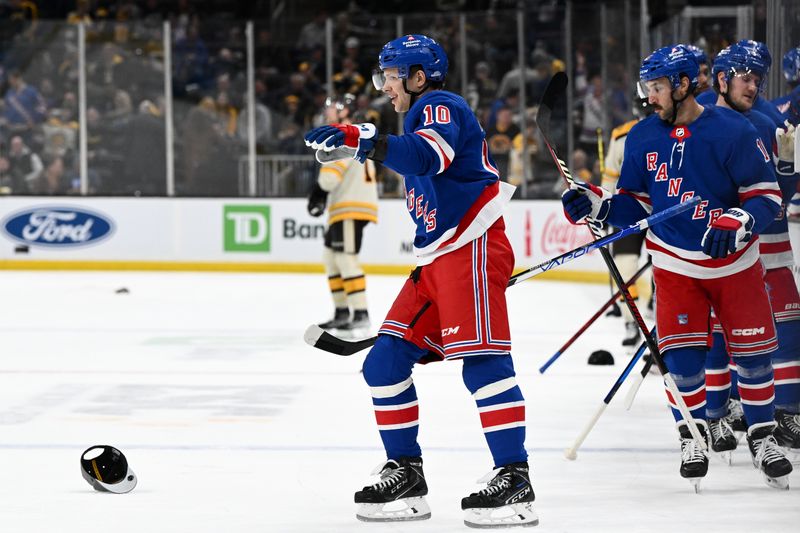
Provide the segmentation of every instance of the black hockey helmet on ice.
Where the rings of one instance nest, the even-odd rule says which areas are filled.
[[[137,483],[137,478],[135,474],[130,468],[124,454],[119,450],[109,445],[97,445],[89,448],[81,454],[81,473],[84,479],[97,491],[120,494],[129,492],[134,489]]]
[[[588,359],[588,365],[614,365],[614,360],[613,355],[609,352],[605,350],[598,350],[591,353]]]

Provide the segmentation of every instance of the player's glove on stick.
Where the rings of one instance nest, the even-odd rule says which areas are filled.
[[[323,190],[319,184],[315,183],[309,196],[307,208],[309,214],[314,217],[318,217],[323,214],[326,204],[328,192]]]
[[[578,224],[585,221],[602,229],[610,208],[611,194],[603,188],[587,183],[579,181],[573,181],[568,189],[562,193],[562,203],[566,217],[573,224]]]
[[[752,237],[752,231],[754,224],[754,219],[750,214],[740,208],[732,208],[716,219],[706,231],[702,240],[703,252],[713,258],[725,258],[729,253],[733,253],[745,247]]]
[[[795,157],[795,142],[796,128],[787,120],[785,123],[785,128],[780,127],[776,129],[776,135],[778,158],[777,172],[782,175],[787,176],[795,173],[795,167],[794,163]]]
[[[367,123],[353,125],[341,124],[331,124],[312,129],[304,137],[306,145],[316,150],[322,150],[328,152],[344,146],[355,150],[353,158],[362,163],[366,161],[367,156],[373,149],[379,135],[374,124]]]

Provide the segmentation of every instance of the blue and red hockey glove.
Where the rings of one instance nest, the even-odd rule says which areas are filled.
[[[562,203],[566,217],[573,224],[579,224],[585,221],[601,230],[608,215],[610,207],[611,194],[603,188],[587,183],[579,181],[573,181],[567,190],[562,193]]]
[[[747,212],[738,208],[733,208],[728,210],[714,221],[706,231],[701,242],[703,252],[713,258],[724,258],[728,255],[744,248],[751,239],[755,219]]]
[[[352,157],[362,163],[366,161],[367,156],[374,147],[379,135],[375,125],[368,123],[360,124],[333,124],[321,126],[310,130],[304,137],[306,145],[314,149],[329,152],[343,146],[356,150]]]

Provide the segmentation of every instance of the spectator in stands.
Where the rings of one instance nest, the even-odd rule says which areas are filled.
[[[78,128],[79,126],[76,117],[72,116],[72,109],[58,107],[50,110],[48,121],[42,125],[42,130],[44,139],[42,153],[47,158],[52,158],[58,156],[64,156],[69,152],[73,153],[77,150]]]
[[[485,137],[491,153],[496,164],[501,179],[505,180],[509,180],[509,158],[514,138],[520,133],[519,127],[512,122],[512,111],[507,107],[502,107],[498,110],[496,123],[492,126],[486,129]]]
[[[5,106],[3,118],[5,127],[10,133],[22,135],[28,141],[35,126],[43,121],[47,113],[46,103],[36,88],[31,85],[26,84],[20,71],[15,69],[10,71],[8,77],[8,89],[5,94],[4,102]]]
[[[504,98],[513,90],[520,91],[521,83],[526,83],[526,90],[531,84],[539,79],[539,77],[535,70],[524,64],[521,69],[519,65],[504,74],[500,83],[497,95],[498,98]],[[529,88],[527,93],[530,94]]]
[[[290,59],[290,55],[287,47],[278,44],[274,42],[272,32],[268,29],[263,27],[258,29],[254,45],[254,61],[258,67],[270,67],[275,69],[280,72],[286,72],[291,70]]]
[[[581,132],[579,138],[579,144],[586,154],[593,154],[597,153],[597,128],[603,128],[604,122],[604,99],[602,79],[599,73],[593,73],[589,79],[590,84],[583,100],[583,115]]]
[[[498,86],[495,80],[491,75],[491,69],[488,63],[483,60],[475,64],[475,73],[473,79],[468,83],[466,94],[466,98],[469,103],[472,110],[478,114],[480,110],[484,110],[489,108],[498,90]]]
[[[573,152],[573,176],[578,180],[588,183],[599,183],[599,180],[595,180],[593,172],[589,168],[589,158],[586,152],[581,149],[575,149]]]
[[[344,43],[344,57],[352,60],[355,66],[355,70],[363,76],[369,75],[370,68],[369,61],[364,56],[362,52],[359,39],[354,36],[349,36]]]
[[[273,115],[270,109],[256,98],[255,109],[255,127],[256,149],[259,154],[273,153],[276,145],[275,134],[273,127]],[[249,138],[248,122],[249,111],[246,103],[242,111],[237,126],[237,139],[241,142],[243,146],[246,146]]]
[[[342,66],[340,71],[333,75],[333,84],[335,92],[340,95],[349,94],[359,94],[364,88],[366,81],[362,75],[357,71],[355,62],[349,57],[342,58]]]
[[[523,143],[523,136],[521,132],[514,137],[509,157],[509,170],[508,181],[513,185],[519,186],[525,179],[525,168],[523,165],[524,158]],[[529,116],[526,123],[526,137],[524,140],[527,144],[527,181],[529,185],[535,181],[535,163],[539,148],[537,141],[537,133],[535,122],[533,116]]]
[[[0,195],[5,195],[23,192],[21,191],[15,190],[10,172],[10,164],[6,156],[0,155]]]
[[[90,0],[76,0],[75,4],[76,4],[75,10],[67,14],[67,22],[71,24],[77,24],[82,22],[88,25],[92,23],[91,8],[91,4]]]
[[[42,172],[44,167],[41,158],[26,145],[22,137],[18,136],[14,136],[10,140],[7,158],[10,167],[8,171],[11,181],[11,187],[14,193],[25,193],[31,191],[33,185]]]
[[[181,95],[208,87],[210,81],[208,72],[209,54],[206,44],[200,37],[198,24],[191,24],[188,29],[186,37],[175,42],[173,53],[173,84],[177,94]]]
[[[238,109],[231,103],[228,91],[223,91],[218,93],[215,102],[218,120],[220,126],[219,130],[224,137],[229,138],[233,138],[236,134],[239,117]]]
[[[138,113],[132,116],[125,131],[125,142],[123,154],[124,166],[124,183],[121,188],[126,192],[141,195],[162,195],[166,193],[166,168],[165,125],[161,110],[149,100],[143,100],[138,107]]]
[[[327,11],[321,10],[316,12],[316,14],[313,19],[302,27],[299,33],[296,47],[301,51],[307,51],[317,46],[325,47],[325,22],[327,18]]]
[[[67,175],[63,158],[56,157],[49,161],[42,172],[31,183],[30,192],[34,194],[47,195],[61,195],[80,192],[79,188],[74,188]]]

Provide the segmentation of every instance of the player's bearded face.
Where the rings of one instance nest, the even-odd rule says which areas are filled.
[[[645,85],[647,93],[648,102],[661,119],[667,121],[671,119],[673,105],[672,98],[672,88],[667,78],[660,78],[655,80],[647,81]]]
[[[730,99],[737,107],[743,111],[747,111],[751,109],[758,94],[758,89],[761,79],[759,75],[746,71],[744,72],[737,72],[731,77],[728,88]]]
[[[410,106],[410,100],[411,96],[407,93],[403,87],[403,80],[399,77],[397,68],[388,68],[383,71],[384,78],[385,78],[382,90],[389,97],[396,112],[400,113],[408,111]]]

